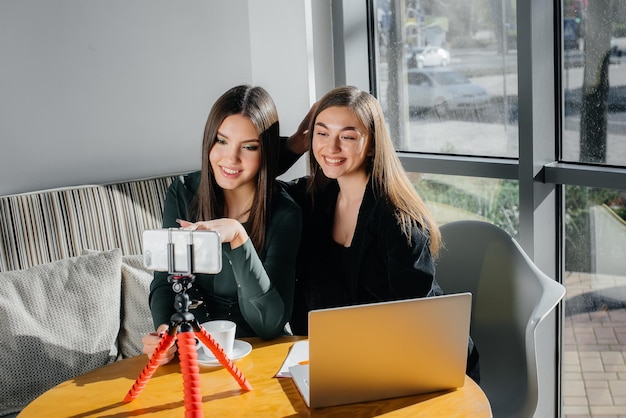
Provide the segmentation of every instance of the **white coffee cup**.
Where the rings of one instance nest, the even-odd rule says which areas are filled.
[[[224,351],[226,355],[230,355],[232,353],[236,334],[236,325],[234,322],[227,320],[213,320],[200,324],[214,339]],[[201,346],[207,356],[214,357],[213,352],[200,341]]]

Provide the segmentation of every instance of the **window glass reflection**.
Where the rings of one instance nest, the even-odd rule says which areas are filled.
[[[626,262],[623,255],[626,244],[626,191],[597,189],[575,186],[565,186],[566,221],[565,270],[563,282],[567,289],[564,305],[565,314],[563,334],[562,387],[564,417],[595,416],[618,416],[624,412],[623,390],[625,386],[626,358],[624,349],[626,345]]]
[[[563,34],[563,70],[564,110],[562,159],[566,161],[618,165],[626,165],[626,2],[603,0],[594,1],[564,0]]]
[[[416,189],[431,211],[438,225],[460,220],[479,220],[492,223],[502,228],[514,237],[518,238],[519,214],[519,190],[518,181],[486,178],[431,174],[408,173]]]
[[[432,0],[374,0],[377,29],[375,53],[377,70],[376,89],[398,150],[455,154],[518,157],[517,103],[517,51],[514,0],[476,0],[470,1],[454,0],[447,2]]]

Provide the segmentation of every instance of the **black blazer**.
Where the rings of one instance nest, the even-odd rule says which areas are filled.
[[[371,181],[368,183],[360,209],[350,251],[350,260],[342,269],[347,276],[348,289],[341,289],[329,278],[329,269],[337,267],[328,265],[326,253],[332,232],[332,225],[339,187],[336,181],[332,181],[316,196],[314,205],[306,191],[306,177],[284,185],[289,193],[303,209],[303,229],[296,276],[296,292],[292,317],[290,322],[293,333],[299,335],[308,335],[308,311],[314,309],[438,295],[443,293],[435,279],[435,264],[429,248],[430,240],[420,227],[411,230],[411,244],[403,233],[392,210],[387,204],[375,196]]]

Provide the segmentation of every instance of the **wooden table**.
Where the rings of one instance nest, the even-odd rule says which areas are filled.
[[[463,387],[456,390],[311,410],[304,403],[292,380],[288,378],[274,378],[293,343],[302,337],[285,337],[270,341],[264,341],[255,338],[247,339],[253,346],[251,354],[235,363],[253,386],[253,391],[242,391],[232,376],[222,367],[200,367],[203,398],[203,411],[205,416],[270,417],[305,416],[370,417],[379,416],[470,417],[475,418],[492,416],[489,402],[480,387],[467,377]],[[138,397],[130,403],[121,402],[148,361],[148,356],[142,355],[116,362],[62,383],[46,392],[29,404],[20,414],[19,418],[36,417],[115,417],[144,415],[155,416],[185,416],[182,378],[178,361],[159,367]]]

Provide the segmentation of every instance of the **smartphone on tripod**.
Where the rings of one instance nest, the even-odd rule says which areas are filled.
[[[198,230],[187,230],[175,228],[149,229],[143,232],[143,259],[145,267],[157,271],[164,271],[172,273],[200,273],[215,274],[220,272],[222,267],[222,250],[221,241],[218,233],[214,231]],[[172,252],[174,272],[170,271],[170,259],[168,253],[168,246]],[[188,260],[192,262],[192,271],[189,271]],[[191,249],[191,258],[187,255]]]

